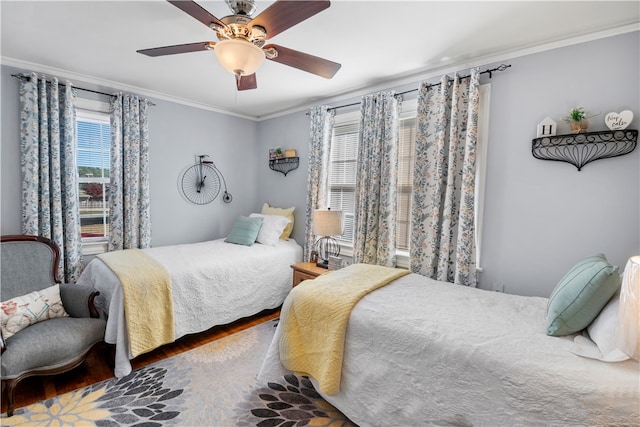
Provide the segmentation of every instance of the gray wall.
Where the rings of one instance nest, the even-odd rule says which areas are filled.
[[[590,120],[592,131],[605,130],[604,115],[612,111],[632,110],[635,116],[630,128],[638,130],[640,111],[639,64],[640,32],[627,34],[517,58],[507,61],[512,67],[489,80],[484,76],[482,81],[491,83],[491,110],[481,263],[480,287],[491,290],[495,283],[505,284],[505,292],[524,295],[548,296],[565,272],[580,258],[601,252],[622,269],[630,256],[640,252],[640,148],[627,156],[593,162],[579,171],[568,163],[537,160],[531,155],[531,140],[536,137],[536,125],[548,115],[559,123],[559,133],[568,133],[568,127],[561,119],[573,106],[584,106],[590,113],[601,113]],[[296,206],[302,215],[305,204],[304,174],[297,170],[285,179],[261,168],[261,185],[265,194]],[[282,137],[292,141],[308,141],[308,117],[300,113],[261,122],[259,130],[262,150]],[[301,159],[309,154],[302,142],[298,146]],[[298,228],[296,238],[302,243],[303,231]],[[284,185],[276,185],[277,177]],[[292,180],[300,180],[299,185],[293,184]],[[499,64],[488,64],[485,69]]]
[[[267,202],[272,206],[287,208],[295,206],[294,214],[295,220],[292,234],[296,241],[304,245],[304,230],[308,161],[309,127],[309,119],[305,112],[298,112],[289,115],[266,121],[260,122],[259,127],[260,151],[260,160],[258,188],[258,194],[261,195],[260,203]],[[268,168],[268,150],[275,147],[290,148],[296,149],[299,159],[299,168],[289,172],[285,177],[282,173],[274,171]]]
[[[511,61],[512,70],[496,77],[492,89],[491,121],[485,213],[484,243],[481,263],[486,271],[481,275],[483,286],[504,282],[507,292],[522,294],[548,296],[564,273],[580,258],[601,252],[622,270],[629,256],[640,253],[640,148],[623,157],[600,160],[589,164],[580,171],[567,163],[537,160],[531,156],[531,139],[536,136],[536,126],[546,115],[558,121],[559,133],[569,133],[568,126],[560,119],[572,106],[584,106],[590,113],[601,113],[590,120],[590,131],[605,130],[604,117],[608,112],[631,109],[635,117],[629,128],[638,130],[640,111],[639,32],[527,56]]]
[[[591,130],[604,130],[604,114],[631,108],[636,117],[630,127],[638,130],[640,111],[639,63],[640,32],[627,34],[508,60],[512,67],[508,71],[495,74],[492,80],[490,130],[482,249],[480,286],[489,289],[496,283],[504,283],[506,292],[525,295],[548,296],[565,271],[581,257],[601,252],[622,268],[629,256],[640,253],[640,148],[623,157],[595,161],[579,172],[570,164],[537,160],[531,156],[531,139],[536,137],[536,125],[547,115],[559,122],[559,133],[568,131],[561,118],[572,106],[584,106],[589,112],[601,114],[591,120]],[[303,243],[309,132],[309,120],[303,111],[259,123],[154,99],[157,104],[150,112],[151,146],[151,207],[154,246],[205,240],[225,236],[236,217],[259,210],[264,202],[280,207],[296,206],[293,237]],[[1,83],[1,233],[20,233],[20,185],[17,80],[9,75],[18,70],[2,66]],[[178,178],[197,154],[208,154],[224,174],[234,201],[227,206],[219,198],[209,205],[195,206],[184,200],[178,190]],[[278,147],[297,149],[301,166],[285,176],[268,168],[268,148]]]
[[[20,193],[21,187],[19,125],[18,80],[10,76],[15,70],[2,66],[0,70],[0,134],[1,138],[0,145],[0,230],[1,234],[21,234],[21,197]]]
[[[154,246],[202,241],[226,236],[237,216],[247,214],[255,209],[258,193],[255,184],[258,179],[259,153],[257,142],[257,122],[167,102],[156,101],[157,106],[153,107],[149,124],[153,146],[150,153],[151,197],[152,233]],[[179,189],[179,179],[187,167],[195,162],[198,154],[208,154],[223,175],[233,199],[229,205],[222,201],[222,191],[214,201],[205,205],[194,205],[186,200]]]

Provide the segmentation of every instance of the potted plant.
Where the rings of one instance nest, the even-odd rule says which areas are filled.
[[[569,124],[573,133],[582,133],[587,131],[589,123],[587,115],[583,107],[575,107],[570,110],[568,117],[567,115],[564,120]]]
[[[281,147],[277,147],[275,151],[276,151],[276,155],[278,159],[284,158],[283,157],[283,151]]]

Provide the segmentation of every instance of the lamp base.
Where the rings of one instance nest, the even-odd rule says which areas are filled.
[[[317,267],[329,269],[329,258],[332,256],[339,256],[340,252],[340,247],[336,240],[332,237],[328,236],[324,236],[317,239],[315,243],[313,248],[318,254],[318,261],[316,265]]]
[[[328,260],[326,261],[318,261],[316,264],[317,267],[328,269]]]

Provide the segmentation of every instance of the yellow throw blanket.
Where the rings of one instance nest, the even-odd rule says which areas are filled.
[[[293,288],[284,303],[281,312],[280,328],[282,333],[279,345],[281,361],[286,368],[292,371],[311,376],[317,380],[322,393],[333,395],[339,392],[346,329],[351,310],[362,297],[400,277],[410,273],[406,270],[363,264],[355,264],[345,268],[322,275],[313,280],[308,280]]]
[[[175,341],[175,332],[171,280],[169,274],[162,265],[139,249],[128,249],[97,255],[116,275],[120,281],[123,292],[124,315],[126,320],[130,351],[132,358],[171,342]]]

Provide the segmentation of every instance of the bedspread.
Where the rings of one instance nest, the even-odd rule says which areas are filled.
[[[124,312],[128,328],[128,337],[132,356],[135,357],[163,345],[175,341],[175,334],[171,280],[169,274],[163,266],[139,249],[129,249],[101,254],[97,256],[116,274],[123,288],[123,296]],[[149,309],[139,309],[145,307]]]
[[[163,265],[169,273],[172,281],[173,307],[176,339],[187,334],[201,332],[217,325],[223,325],[257,313],[265,309],[271,309],[280,306],[291,289],[292,275],[290,265],[302,261],[302,248],[293,239],[279,241],[276,247],[257,244],[247,246],[225,243],[223,238],[206,242],[144,249],[145,253]],[[101,293],[96,299],[96,305],[108,315],[105,339],[107,343],[116,344],[115,367],[115,377],[124,377],[132,371],[129,359],[133,359],[127,338],[127,326],[124,314],[122,288],[116,276],[100,259],[94,259],[85,268],[78,282],[94,286]]]
[[[294,288],[284,303],[281,314],[283,321],[280,326],[287,339],[280,340],[280,351],[282,364],[293,371],[313,376],[318,381],[321,392],[328,394],[336,394],[340,387],[340,376],[343,357],[344,339],[349,316],[353,307],[365,295],[401,276],[406,275],[410,271],[366,264],[355,264],[341,270],[333,271],[318,277],[312,281],[306,281]]]
[[[571,353],[574,336],[552,337],[545,334],[546,298],[511,295],[433,281],[412,273],[363,297],[352,310],[346,334],[340,393],[323,397],[361,427],[372,426],[479,425],[503,426],[526,425],[639,425],[640,371],[638,362],[631,360],[618,363],[609,363],[580,357]],[[280,363],[278,342],[283,338],[279,327],[258,376],[261,381],[268,381],[288,371]]]

